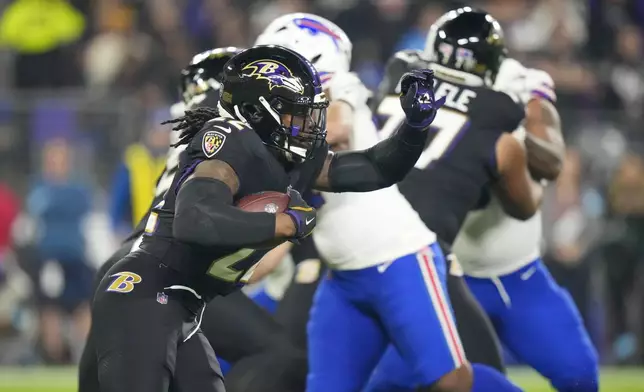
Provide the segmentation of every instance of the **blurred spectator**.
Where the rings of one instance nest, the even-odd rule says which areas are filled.
[[[604,66],[604,70],[608,76],[608,93],[604,100],[605,107],[616,109],[623,109],[631,120],[641,120],[644,109],[644,65],[642,61],[643,50],[642,46],[641,29],[631,25],[620,27],[617,33],[614,55],[610,58],[610,62]]]
[[[126,149],[122,162],[116,173],[112,187],[111,216],[113,229],[123,237],[129,234],[146,213],[153,198],[153,194],[157,179],[165,166],[166,154],[169,142],[169,134],[168,127],[161,125],[161,121],[168,120],[169,114],[168,108],[156,110],[149,120],[146,131],[141,142],[134,143]]]
[[[641,345],[644,335],[633,333],[637,324],[644,328],[643,319],[638,323],[633,319],[638,313],[642,319],[644,302],[643,292],[639,291],[636,284],[642,275],[644,256],[644,201],[644,161],[640,156],[629,154],[624,157],[610,185],[608,203],[609,212],[612,223],[609,240],[604,249],[609,306],[612,321],[611,336],[614,342],[614,354],[621,363],[635,360],[638,339]],[[629,311],[629,305],[632,301],[637,306],[634,312]],[[633,301],[633,294],[640,296]]]
[[[434,22],[445,12],[445,9],[439,5],[435,4],[430,4],[423,7],[417,19],[416,24],[413,28],[403,35],[401,39],[397,45],[395,50],[397,51],[405,49],[413,49],[424,50],[429,29]]]
[[[5,329],[12,324],[11,315],[12,305],[9,299],[13,300],[15,296],[11,295],[8,282],[10,266],[9,262],[10,258],[11,232],[12,226],[19,212],[19,203],[13,192],[5,185],[0,182],[0,337]]]
[[[151,46],[150,37],[136,30],[134,22],[135,16],[132,8],[117,2],[105,2],[96,10],[96,32],[86,45],[84,56],[84,63],[85,77],[88,87],[97,88],[111,86],[121,78],[126,76],[127,71],[138,68],[140,64],[147,56]]]
[[[17,198],[13,191],[4,184],[0,183],[0,265],[2,265],[3,254],[9,249],[11,240],[11,228],[18,214],[20,206]],[[0,266],[0,283],[2,274]]]
[[[69,45],[78,41],[81,37],[85,28],[85,17],[66,0],[14,0],[3,12],[0,19],[0,44],[8,46],[17,51],[14,68],[15,72],[15,83],[17,88],[46,88],[76,86],[81,84],[74,51]]]
[[[27,212],[37,223],[35,247],[37,253],[38,273],[34,278],[39,309],[40,326],[39,330],[45,361],[53,363],[62,363],[68,361],[70,355],[82,345],[88,332],[90,319],[88,300],[90,296],[93,272],[86,262],[86,251],[85,236],[82,230],[83,221],[90,211],[92,203],[91,191],[87,185],[73,178],[71,148],[63,139],[55,139],[46,143],[43,150],[41,177],[32,188],[27,201]],[[66,314],[71,315],[73,327],[68,348],[72,353],[67,353],[64,341],[63,319]]]
[[[590,214],[585,211],[583,201],[584,190],[581,183],[582,165],[580,154],[574,150],[568,150],[561,173],[555,186],[548,188],[544,200],[543,212],[545,249],[544,259],[553,275],[559,284],[569,291],[585,322],[588,323],[588,313],[590,289],[590,265],[588,257],[592,250],[599,231],[597,223]]]

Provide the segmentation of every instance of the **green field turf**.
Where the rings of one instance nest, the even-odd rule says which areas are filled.
[[[0,368],[0,392],[75,392],[76,382],[75,368]],[[644,368],[633,368],[625,369],[606,368],[602,370],[600,392],[644,392]],[[513,369],[510,373],[512,379],[528,392],[544,392],[552,390],[542,378],[529,369]]]

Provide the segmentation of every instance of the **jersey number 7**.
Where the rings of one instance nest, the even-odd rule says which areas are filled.
[[[450,150],[451,147],[458,141],[459,135],[463,133],[467,128],[468,124],[468,117],[461,112],[444,107],[442,107],[438,112],[430,128],[436,134],[430,143],[421,155],[414,166],[419,169],[424,169],[434,161],[439,159]],[[405,118],[405,114],[400,106],[399,97],[395,96],[389,96],[384,98],[378,108],[378,114],[382,116],[387,116],[387,120],[380,131],[381,138],[389,137],[400,125]]]

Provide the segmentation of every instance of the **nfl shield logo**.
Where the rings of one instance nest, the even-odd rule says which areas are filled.
[[[161,304],[167,304],[168,302],[168,297],[165,293],[161,292],[158,292],[157,295],[157,302]]]
[[[278,207],[275,203],[269,203],[265,205],[264,210],[265,212],[274,214],[277,213],[279,208]]]

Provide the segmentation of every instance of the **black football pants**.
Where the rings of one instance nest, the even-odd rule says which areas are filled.
[[[213,349],[200,331],[200,326],[205,303],[186,288],[190,285],[174,271],[159,263],[157,259],[141,251],[130,254],[115,264],[100,283],[95,295],[92,312],[92,325],[100,388],[100,392],[159,392],[163,391],[182,392],[186,391],[221,392],[225,391],[220,368]],[[129,279],[133,274],[137,279],[114,280],[122,278],[112,276],[119,273],[127,273]]]
[[[277,365],[281,361],[289,364],[293,372],[306,374],[306,355],[300,350],[295,348],[284,328],[276,322],[274,318],[250,299],[243,292],[239,291],[224,297],[217,297],[210,302],[204,311],[201,329],[218,356],[233,364],[244,358],[248,358],[261,353],[270,352],[279,354],[279,359],[273,362]],[[99,388],[96,349],[96,340],[101,338],[92,327],[79,366],[79,392],[99,392]],[[97,271],[93,293],[96,293],[100,282],[110,268],[130,251],[133,241],[128,241]],[[242,372],[245,367],[242,363],[239,367],[235,366],[225,381],[232,383],[227,389],[231,392],[238,390],[235,386],[242,383],[234,380],[244,378]],[[279,377],[278,373],[272,373],[271,378]],[[295,370],[304,368],[303,372]],[[308,315],[308,309],[304,313]]]

